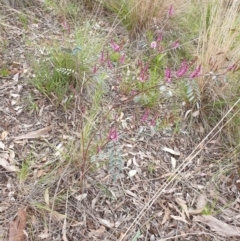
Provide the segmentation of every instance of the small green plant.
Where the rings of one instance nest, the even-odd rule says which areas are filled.
[[[57,1],[47,0],[44,1],[44,6],[48,9],[57,9],[58,6]]]
[[[115,197],[111,191],[104,185],[100,183],[96,183],[96,185],[104,194],[105,192],[105,195],[113,200],[115,199]]]
[[[59,16],[64,18],[68,18],[76,22],[81,12],[80,6],[78,1],[77,0],[67,1],[60,1],[60,2],[57,0],[46,0],[44,3],[45,7],[48,9],[54,10]]]
[[[149,162],[148,165],[148,171],[150,175],[154,175],[153,174],[155,170],[155,164],[153,162]]]
[[[68,4],[66,8],[66,12],[67,16],[71,17],[72,19],[77,20],[78,15],[80,12],[80,10],[77,4],[71,3],[69,4]]]
[[[20,170],[18,174],[18,176],[20,184],[24,184],[24,183],[27,179],[30,173],[31,165],[32,163],[32,159],[33,157],[31,153],[22,163]]]
[[[7,77],[9,74],[9,70],[6,68],[4,67],[0,69],[0,76],[3,77]]]
[[[196,106],[197,109],[199,109],[201,104],[201,95],[199,87],[197,82],[195,79],[189,80],[188,78],[185,82],[186,93],[186,98],[188,103],[191,103],[192,106]]]
[[[18,15],[19,20],[23,25],[25,29],[27,29],[28,23],[28,18],[26,14],[21,13],[21,14]]]
[[[33,95],[30,95],[26,100],[27,106],[28,110],[29,108],[30,114],[37,113],[38,113],[39,109],[39,107],[37,101],[35,100]]]
[[[104,166],[108,166],[109,173],[114,181],[118,180],[119,179],[123,169],[124,165],[124,161],[122,157],[122,148],[120,144],[119,146],[118,139],[118,135],[117,131],[115,128],[111,129],[109,134],[107,138],[104,142],[105,143],[101,143],[102,147],[98,149],[98,153],[91,156],[91,164],[95,165],[96,169],[97,168]]]
[[[48,59],[40,63],[37,67],[37,72],[36,77],[33,81],[33,84],[45,95],[49,97],[52,95],[56,97],[56,104],[59,105],[67,95],[71,96],[70,86],[76,86],[78,82],[77,77],[75,71],[77,68],[77,58],[76,58],[70,54],[66,53],[62,51],[57,52],[53,51],[50,55],[52,55]]]
[[[76,46],[72,48],[61,48],[57,46],[54,48],[49,50],[49,56],[46,58],[35,64],[36,76],[32,82],[40,91],[43,94],[53,101],[57,105],[62,104],[65,108],[71,103],[73,98],[79,91],[84,89],[87,92],[92,92],[96,86],[91,80],[93,61],[96,61],[101,45],[98,38],[93,38],[89,36],[89,26],[87,25],[81,29],[76,31],[75,35],[76,37]]]
[[[209,203],[207,203],[204,208],[202,212],[200,213],[203,215],[212,215],[215,211],[213,205],[212,205]]]
[[[139,95],[135,97],[135,101],[140,103],[142,106],[150,108],[151,107],[158,103],[160,95],[160,91],[157,87],[159,84],[159,76],[157,72],[157,69],[155,68],[152,70],[150,69],[148,64],[144,64],[140,61],[139,68],[139,75],[138,79],[136,83],[136,91],[141,93]]]

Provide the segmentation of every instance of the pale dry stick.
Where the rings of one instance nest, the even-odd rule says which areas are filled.
[[[62,239],[65,241],[69,240],[67,238],[66,230],[67,226],[66,228],[67,224],[67,214],[68,204],[67,206],[68,202],[68,190],[67,193],[66,199],[65,212],[65,216],[63,225],[62,230]]]
[[[148,202],[134,220],[119,241],[123,241],[123,240],[130,231],[143,216],[144,214],[155,202],[163,193],[166,188],[177,178],[178,174],[182,172],[186,167],[188,165],[192,162],[195,157],[199,154],[202,149],[202,147],[206,145],[209,141],[205,144],[204,143],[223,121],[226,117],[240,101],[240,99],[238,99],[222,118],[208,134],[197,146],[186,159],[173,173],[169,178],[169,180],[164,184],[162,186],[159,190]],[[222,129],[236,114],[236,113],[215,133],[215,134],[211,139],[215,137]]]
[[[59,190],[60,185],[62,178],[64,175],[70,164],[69,162],[66,168],[65,168],[58,181],[57,186],[55,190],[55,191],[52,204],[51,209],[49,224],[49,230],[51,230],[51,223],[53,211],[55,206],[55,202],[58,190]]]
[[[185,233],[183,234],[187,236],[188,235],[203,235],[201,234],[211,236],[216,240],[216,238],[213,234],[204,232],[197,232],[199,233],[195,232],[197,233]],[[171,240],[175,238],[180,238],[185,236],[182,235],[178,235],[170,237],[166,238],[156,240],[158,241],[166,241],[171,239]]]

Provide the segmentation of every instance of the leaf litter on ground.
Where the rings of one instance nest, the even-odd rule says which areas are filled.
[[[25,209],[22,208],[18,210],[17,216],[11,223],[10,221],[9,230],[9,241],[24,241],[25,237],[26,229],[25,231],[27,218],[27,213]]]

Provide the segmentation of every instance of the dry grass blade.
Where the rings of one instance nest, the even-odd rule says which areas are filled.
[[[145,212],[150,209],[150,208],[155,202],[163,193],[168,187],[176,178],[186,167],[188,165],[192,162],[197,155],[201,152],[202,148],[202,147],[207,144],[205,143],[208,139],[214,132],[217,128],[219,128],[215,134],[212,136],[210,140],[212,140],[222,129],[235,115],[236,113],[225,123],[219,129],[220,125],[223,121],[229,114],[238,104],[240,100],[239,98],[234,104],[222,118],[208,134],[197,146],[181,165],[178,167],[166,183],[162,185],[162,186],[148,202],[132,223],[119,241],[123,241],[126,236],[140,220],[144,215]]]
[[[15,137],[14,140],[29,139],[38,138],[48,133],[52,128],[53,127],[50,126],[43,128],[36,131],[33,131],[26,134]]]
[[[174,15],[184,11],[189,1],[181,0],[176,1],[176,0],[169,1],[167,0],[151,0],[153,1],[145,0],[125,0],[121,1],[115,0],[104,0],[106,7],[118,13],[121,20],[115,25],[119,25],[122,21],[127,27],[130,32],[131,36],[136,36],[140,32],[145,30],[151,28],[154,24],[162,26],[168,16],[168,9],[170,8],[171,4],[174,5]]]
[[[240,47],[238,43],[239,37],[239,1],[224,1],[212,0],[207,2],[203,1],[201,5],[202,11],[202,15],[201,26],[199,36],[198,48],[197,51],[199,63],[201,63],[204,69],[204,73],[208,73],[212,72],[215,73],[219,71],[222,72],[231,64],[235,63],[239,60],[240,54],[239,56]],[[203,76],[197,80],[201,91],[203,91],[204,87],[210,84],[214,87],[214,81],[210,81],[210,79]],[[218,94],[222,94],[221,92]]]
[[[66,200],[66,208],[65,217],[62,229],[62,237],[63,241],[68,241],[67,236],[67,202]],[[68,197],[68,194],[67,192],[67,196]],[[68,198],[67,198],[67,199],[68,201]]]

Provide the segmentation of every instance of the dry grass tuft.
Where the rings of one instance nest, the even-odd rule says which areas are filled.
[[[228,81],[226,81],[225,76],[229,75],[228,70],[232,65],[236,71],[238,63],[240,55],[240,46],[238,43],[240,35],[239,14],[238,10],[240,2],[231,0],[227,1],[209,0],[211,1],[203,1],[200,5],[202,12],[201,24],[199,36],[199,40],[197,50],[197,54],[199,62],[202,66],[202,74],[210,74],[210,76],[203,76],[198,79],[198,84],[204,100],[204,94],[209,94],[209,90],[212,90],[211,96],[217,98],[223,98],[230,86]]]
[[[126,26],[132,36],[136,36],[139,33],[156,25],[162,26],[165,21],[168,17],[168,11],[171,5],[173,6],[173,14],[175,15],[183,11],[187,2],[188,1],[182,0],[174,0],[170,1],[164,0],[125,0],[121,1],[115,0],[105,0],[104,2],[106,7],[116,12],[122,20]]]

